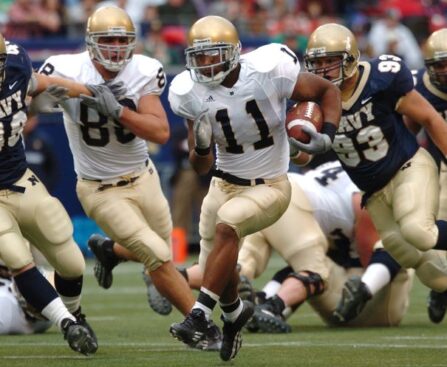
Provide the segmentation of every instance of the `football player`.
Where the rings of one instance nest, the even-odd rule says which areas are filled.
[[[22,131],[27,119],[27,96],[36,96],[49,88],[61,88],[69,97],[90,92],[84,86],[58,78],[51,78],[33,73],[30,59],[24,49],[18,45],[8,42],[0,34],[0,224],[0,257],[11,271],[17,288],[29,304],[37,311],[60,328],[72,350],[85,354],[94,354],[98,347],[96,336],[81,311],[80,302],[85,263],[81,251],[73,239],[73,227],[69,217],[59,200],[51,196],[38,178],[27,166],[22,137]],[[55,270],[55,288],[53,288],[37,269],[26,240],[31,241],[42,253]]]
[[[447,45],[445,41],[447,36],[447,29],[441,29],[431,34],[426,42],[424,50],[425,67],[413,72],[415,79],[415,87],[418,92],[425,97],[444,119],[447,120]],[[429,134],[427,137],[428,144],[427,148],[435,160],[439,168],[440,174],[439,180],[440,188],[438,218],[440,219],[447,220],[447,161],[445,156],[442,152],[436,145]],[[430,320],[435,323],[439,323],[443,320],[447,307],[447,293],[431,290],[428,301],[428,312]],[[406,115],[406,121],[410,128],[416,132],[420,130],[420,125],[411,120]]]
[[[277,251],[291,266],[278,272],[274,280],[264,287],[265,294],[256,298],[261,301],[247,327],[251,331],[281,333],[291,331],[291,327],[283,319],[307,300],[328,325],[371,326],[390,326],[399,324],[408,306],[412,278],[407,270],[402,270],[395,260],[380,246],[379,238],[366,211],[360,208],[361,194],[338,162],[329,162],[304,175],[288,173],[292,188],[292,200],[287,210],[279,220],[269,227],[245,238],[240,251],[238,261],[242,281],[241,286],[249,299],[255,299],[254,291],[249,282],[264,272],[272,250]],[[202,273],[194,265],[183,272],[192,288],[196,287]],[[327,244],[326,237],[329,242],[329,249],[326,257]]]
[[[271,225],[285,212],[290,200],[290,185],[286,174],[289,162],[289,151],[285,126],[286,100],[317,100],[323,109],[325,120],[321,133],[315,133],[308,145],[312,151],[321,153],[329,150],[340,116],[340,97],[338,89],[323,79],[309,73],[300,73],[300,64],[295,54],[286,45],[276,44],[267,45],[241,56],[241,46],[236,28],[226,19],[216,16],[205,16],[192,25],[187,36],[188,46],[186,50],[186,70],[175,77],[169,89],[169,101],[173,112],[188,120],[190,157],[191,164],[199,174],[207,174],[215,163],[214,176],[211,181],[209,191],[202,204],[199,228],[201,238],[199,264],[204,272],[203,283],[196,302],[183,322],[173,324],[170,329],[173,336],[185,342],[202,338],[207,327],[209,317],[218,302],[223,312],[223,340],[220,356],[225,362],[235,357],[241,346],[241,330],[255,311],[251,302],[242,302],[237,291],[239,277],[236,267],[239,247],[243,237]],[[213,145],[216,150],[216,158],[213,152]]]
[[[195,302],[193,296],[185,280],[177,271],[172,263],[170,247],[172,224],[168,203],[162,191],[157,170],[148,155],[146,141],[162,144],[169,139],[169,123],[159,97],[166,86],[166,77],[162,66],[158,60],[141,55],[134,55],[136,44],[135,27],[127,13],[120,8],[111,6],[98,8],[88,19],[86,33],[87,51],[77,54],[50,56],[38,71],[43,74],[59,76],[88,85],[95,97],[83,96],[79,99],[73,98],[62,103],[64,123],[74,160],[74,165],[77,176],[77,194],[85,213],[95,221],[110,238],[124,246],[145,266],[158,290],[186,316]],[[115,95],[110,87],[125,83],[127,90],[123,95]],[[104,279],[109,279],[106,288],[111,284],[111,267],[107,267]]]
[[[414,135],[403,124],[402,114],[407,116],[425,128],[444,157],[447,153],[447,125],[439,114],[421,94],[415,90],[411,73],[399,57],[390,55],[383,55],[369,62],[359,62],[360,56],[356,41],[351,31],[339,24],[326,24],[319,27],[311,34],[305,56],[305,62],[308,70],[331,81],[340,88],[342,95],[342,117],[332,147],[351,179],[363,192],[362,204],[366,207],[383,242],[384,247],[403,268],[413,268],[421,282],[436,292],[444,292],[447,288],[447,260],[435,250],[447,250],[447,221],[436,220],[439,198],[439,184],[436,164],[430,154],[418,144]],[[295,147],[312,153],[299,142],[291,142]]]

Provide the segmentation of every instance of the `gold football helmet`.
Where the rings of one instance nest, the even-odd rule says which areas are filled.
[[[424,56],[425,63],[431,82],[435,85],[444,89],[447,88],[447,29],[445,28],[434,32],[429,37],[426,42]]]
[[[360,55],[356,40],[352,32],[344,26],[334,23],[330,23],[318,27],[310,36],[304,58],[306,69],[311,72],[317,74],[324,73],[339,67],[340,72],[338,78],[331,80],[334,84],[339,85],[345,80],[353,76],[357,69]],[[316,59],[325,57],[340,57],[340,62],[327,68],[319,68],[314,65]]]
[[[87,22],[86,39],[86,44],[91,58],[97,61],[108,70],[114,72],[120,71],[131,59],[136,45],[136,36],[135,27],[131,19],[125,11],[117,7],[101,7],[93,13],[89,18]],[[123,42],[115,43],[105,42],[109,38],[119,38]]]
[[[193,24],[188,34],[188,47],[185,51],[186,59],[186,68],[190,71],[192,79],[197,82],[213,86],[219,85],[225,78],[238,64],[240,56],[241,45],[237,31],[234,25],[229,21],[224,18],[217,16],[207,16],[200,19]],[[211,63],[204,63],[203,60],[210,60],[214,61]]]
[[[4,38],[1,33],[0,36],[0,87],[1,87],[5,78],[6,61],[7,57],[6,43]]]

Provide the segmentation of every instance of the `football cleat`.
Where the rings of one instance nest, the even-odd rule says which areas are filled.
[[[427,306],[429,318],[433,323],[440,323],[443,319],[445,315],[447,307],[447,292],[440,293],[433,290],[431,290],[428,297],[428,301]]]
[[[88,241],[88,246],[91,250],[95,256],[96,260],[94,267],[94,274],[100,286],[106,289],[110,288],[113,282],[113,276],[112,271],[115,266],[120,262],[120,259],[115,255],[113,251],[113,247],[105,245],[106,241],[110,241],[111,240],[98,234],[93,234]]]
[[[242,300],[247,300],[253,303],[255,303],[256,295],[256,293],[251,282],[248,277],[244,276],[245,275],[240,275],[239,278],[238,291],[239,295]]]
[[[210,320],[208,325],[208,329],[205,335],[205,338],[196,343],[189,344],[189,347],[206,351],[220,351],[222,344],[222,334],[218,326],[216,325]]]
[[[360,277],[356,276],[353,276],[346,282],[342,292],[341,298],[332,315],[333,322],[339,324],[344,324],[357,317],[361,312],[365,306],[368,300],[369,300],[373,297],[367,288],[366,284],[362,282]]]
[[[87,328],[77,322],[67,318],[62,320],[61,324],[61,328],[64,334],[64,338],[68,343],[71,349],[75,351],[85,355],[93,354],[98,350],[98,345],[95,339]]]
[[[161,295],[153,283],[150,276],[143,270],[143,279],[146,285],[147,289],[147,299],[150,307],[157,313],[161,315],[167,315],[171,313],[172,309],[172,305],[168,299]]]
[[[243,303],[243,308],[240,314],[237,319],[233,322],[226,321],[223,315],[221,318],[224,323],[222,331],[223,335],[222,346],[220,350],[220,358],[224,361],[228,361],[236,356],[242,345],[242,338],[241,331],[242,329],[250,319],[253,315],[254,311],[254,304],[250,302],[245,300]]]
[[[87,322],[85,314],[84,315],[81,311],[81,307],[79,307],[78,310],[73,313],[73,316],[75,316],[77,323],[82,326],[86,328],[89,332],[93,340],[96,344],[97,345],[98,344],[96,335],[89,323]]]
[[[175,323],[171,325],[170,330],[171,335],[175,338],[183,342],[188,345],[192,344],[197,343],[205,338],[208,331],[209,323],[206,319],[204,311],[200,309],[195,308],[187,315],[183,322],[179,323]]]
[[[268,299],[263,303],[255,306],[255,310],[253,316],[249,321],[246,326],[247,330],[252,332],[271,333],[288,333],[292,331],[291,327],[284,319],[282,315],[282,309],[280,309],[275,301],[280,297],[275,296]],[[284,304],[281,299],[282,305]]]

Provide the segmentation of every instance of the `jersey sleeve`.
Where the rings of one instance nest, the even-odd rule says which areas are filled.
[[[169,88],[168,98],[172,111],[177,115],[189,120],[193,120],[201,111],[196,105],[194,96],[193,91],[193,82],[190,77],[188,71],[184,71],[173,79]]]
[[[270,77],[276,89],[279,96],[286,98],[290,98],[293,92],[300,70],[300,64],[297,57],[294,52],[290,50],[287,46],[280,44],[274,44],[271,46],[276,46],[275,48],[277,63],[270,73]]]
[[[140,56],[138,60],[138,68],[137,74],[140,79],[141,77],[142,91],[142,95],[161,95],[166,87],[166,76],[162,64],[158,60],[148,57]],[[137,58],[137,55],[133,56]]]
[[[387,85],[386,92],[390,99],[397,103],[400,98],[405,95],[409,92],[414,88],[414,83],[413,76],[410,70],[400,58],[394,57],[391,59],[381,60],[378,64],[378,69],[381,73],[385,82]],[[387,57],[386,55],[381,57]]]

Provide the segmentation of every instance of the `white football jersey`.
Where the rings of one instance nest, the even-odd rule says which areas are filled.
[[[77,175],[83,178],[96,179],[109,179],[124,175],[139,169],[148,157],[146,141],[136,136],[117,122],[99,114],[96,110],[89,108],[77,98],[71,98],[61,104],[64,109],[64,122],[74,160],[74,165]],[[134,55],[131,60],[115,78],[115,82],[122,81],[127,89],[126,98],[120,103],[136,111],[140,97],[150,94],[160,95],[164,89],[166,80],[162,65],[155,59],[140,55]],[[45,74],[64,77],[80,83],[97,85],[105,81],[96,69],[89,56],[88,51],[84,53],[53,56],[47,59],[38,72]]]
[[[169,88],[169,102],[174,113],[192,121],[203,111],[207,110],[216,146],[216,167],[221,170],[240,177],[249,179],[258,178],[271,178],[287,173],[289,161],[289,149],[285,127],[286,101],[292,94],[300,69],[300,65],[296,56],[284,44],[268,44],[240,57],[241,68],[238,80],[233,87],[227,88],[221,85],[212,88],[200,83],[194,83],[188,70],[183,72],[175,77]]]
[[[352,258],[358,257],[355,247],[354,228],[355,215],[352,203],[352,194],[360,191],[342,168],[340,162],[336,161],[324,164],[302,175],[294,173],[288,173],[289,179],[292,185],[298,184],[305,193],[313,208],[315,217],[326,236],[336,244],[338,240],[345,239],[349,241],[350,245],[350,254]]]

